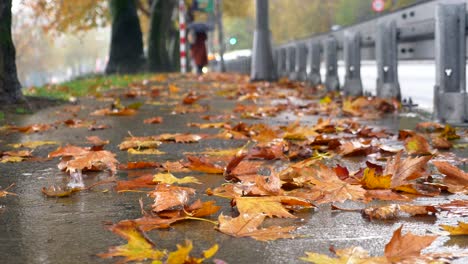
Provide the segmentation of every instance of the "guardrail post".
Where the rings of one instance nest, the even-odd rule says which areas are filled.
[[[325,41],[325,55],[326,69],[326,73],[325,84],[328,91],[339,91],[340,86],[339,84],[337,59],[338,61],[338,42],[334,36],[329,36]]]
[[[321,46],[319,42],[311,41],[308,46],[307,66],[306,70],[307,74],[307,79],[310,85],[315,86],[321,84],[320,66],[321,62]]]
[[[287,75],[289,79],[295,79],[295,56],[295,47],[289,46],[287,49],[286,58],[287,56],[286,63],[286,77]]]
[[[304,43],[298,43],[296,46],[296,56],[295,63],[296,61],[295,70],[296,76],[295,80],[301,81],[305,81],[306,79],[306,73],[307,53],[307,49]]]
[[[361,96],[363,93],[363,87],[361,77],[361,37],[360,33],[356,32],[346,31],[345,33],[344,46],[344,55],[346,68],[345,83],[343,89],[345,96]]]
[[[285,76],[286,66],[286,49],[284,48],[279,48],[278,51],[277,66],[277,74],[279,77],[283,77]]]
[[[457,123],[468,122],[468,98],[466,92],[465,59],[466,49],[465,30],[466,10],[465,3],[447,4],[441,3],[436,6],[435,48],[436,70],[436,85],[434,91],[434,117],[444,122]]]
[[[268,11],[268,0],[256,0],[256,28],[254,34],[253,51],[252,55],[251,76],[251,80],[256,81],[273,81],[277,79],[276,73],[273,60],[271,41],[271,36],[269,28]]]
[[[376,41],[376,54],[378,71],[377,88],[377,96],[383,98],[396,98],[401,101],[401,96],[400,87],[398,79],[398,64],[397,29],[395,21],[388,22],[388,21],[378,22],[377,38]]]

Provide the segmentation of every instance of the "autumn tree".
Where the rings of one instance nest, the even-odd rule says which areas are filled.
[[[18,80],[15,57],[15,48],[12,39],[11,29],[12,21],[12,15],[11,10],[12,4],[12,0],[2,0],[0,3],[0,103],[14,103],[23,99],[21,91],[21,86]]]
[[[105,72],[109,74],[116,73],[132,73],[141,70],[144,61],[142,33],[138,16],[136,2],[132,0],[110,0],[110,11],[112,19],[112,31],[109,61]]]

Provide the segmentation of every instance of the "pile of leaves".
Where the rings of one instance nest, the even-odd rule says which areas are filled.
[[[330,208],[335,211],[358,212],[371,221],[394,220],[406,217],[423,216],[438,217],[445,213],[461,216],[466,215],[468,206],[465,199],[441,204],[421,204],[417,199],[421,197],[438,197],[450,194],[468,195],[468,174],[456,166],[465,165],[467,160],[448,151],[464,145],[467,131],[430,122],[420,123],[415,130],[392,131],[372,125],[372,120],[398,114],[401,107],[397,101],[368,97],[344,97],[336,93],[326,93],[322,87],[309,87],[305,84],[282,80],[277,83],[250,83],[245,76],[215,73],[202,76],[157,75],[145,81],[132,84],[126,89],[116,89],[94,95],[109,106],[97,109],[69,108],[70,113],[77,115],[81,112],[92,113],[94,120],[73,118],[53,125],[64,124],[70,129],[86,127],[92,130],[109,128],[95,125],[107,118],[134,118],[146,107],[165,107],[171,115],[195,115],[200,118],[187,124],[187,132],[135,135],[131,134],[117,143],[94,137],[87,138],[91,146],[64,145],[49,153],[48,158],[60,158],[58,168],[68,174],[71,182],[81,178],[83,171],[99,171],[108,173],[109,179],[95,184],[113,184],[115,191],[120,193],[139,192],[146,194],[146,198],[140,201],[142,214],[140,218],[123,220],[111,226],[110,230],[127,240],[128,244],[110,248],[108,253],[100,253],[101,258],[124,257],[123,262],[148,260],[171,263],[199,263],[212,257],[218,250],[217,244],[204,252],[200,258],[190,256],[193,242],[187,241],[174,252],[168,253],[160,249],[146,236],[146,232],[173,227],[183,221],[201,221],[213,224],[213,230],[236,238],[247,237],[260,241],[303,237],[294,222],[285,226],[271,225],[273,218],[295,219],[299,213]],[[387,263],[404,262],[427,262],[466,256],[458,253],[436,254],[422,254],[421,250],[430,245],[437,236],[417,236],[410,233],[403,236],[399,227],[385,248],[383,257],[371,257],[361,247],[333,251],[338,259],[315,253],[309,253],[301,260],[319,263],[345,262],[352,260]],[[220,149],[207,148],[201,151],[183,153],[184,158],[179,160],[167,159],[168,154],[160,149],[172,144],[182,147],[187,144],[201,144],[218,140],[232,142],[241,147]],[[93,187],[65,188],[54,186],[42,189],[45,195],[53,197],[67,196]],[[0,153],[1,162],[26,161],[29,155],[6,151]],[[467,234],[467,223],[462,221],[456,226],[441,225],[439,230],[447,230],[451,235]],[[216,175],[225,180],[223,184],[214,188],[205,188],[203,175]],[[234,111],[213,112],[210,102],[224,100],[231,103]],[[160,126],[169,123],[162,114],[143,120],[141,125]],[[11,133],[28,131],[42,133],[46,130],[8,126],[2,129]],[[129,153],[126,160],[117,161],[116,154],[103,148],[109,143],[118,151]],[[288,122],[280,117],[285,114],[293,115],[296,119]],[[115,179],[117,171],[127,175],[128,179]],[[370,201],[386,201],[380,206],[369,206]],[[213,197],[220,197],[226,202],[217,205]],[[319,116],[315,122],[309,122],[307,116]],[[346,208],[349,201],[355,202],[353,208]],[[135,155],[144,156],[138,161],[132,160]],[[144,103],[134,102],[137,98],[145,98]]]

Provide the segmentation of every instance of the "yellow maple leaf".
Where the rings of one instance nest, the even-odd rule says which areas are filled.
[[[40,146],[47,145],[55,145],[59,144],[58,142],[54,141],[31,141],[27,142],[13,144],[10,144],[8,145],[14,148],[19,148],[23,147],[27,148],[34,149]]]
[[[214,256],[219,248],[217,244],[216,244],[208,250],[204,251],[202,257],[198,258],[190,256],[190,252],[192,251],[193,247],[192,241],[187,240],[184,245],[177,245],[177,250],[173,252],[169,253],[167,260],[165,263],[170,264],[192,263],[191,264],[203,263],[203,261],[210,258]]]
[[[363,177],[361,181],[362,184],[364,188],[369,189],[389,189],[391,186],[391,181],[392,177],[391,175],[379,176],[375,175],[375,169],[370,168],[366,168],[364,171]]]
[[[379,263],[390,263],[383,257],[370,257],[368,251],[367,251],[360,247],[355,247],[351,248],[345,249],[335,251],[338,258],[333,258],[328,256],[328,255],[311,252],[306,252],[307,257],[301,257],[300,259],[307,262],[311,262],[317,264],[336,264],[359,263],[364,263],[368,264]]]
[[[439,226],[450,233],[450,235],[468,235],[468,223],[464,222],[458,222],[458,225],[456,226],[445,225],[441,225]]]
[[[178,178],[173,175],[174,174],[168,173],[158,173],[154,175],[153,182],[157,182],[169,184],[184,184],[191,183],[200,184],[202,183],[195,178],[196,177],[189,176],[182,178]]]
[[[2,163],[13,163],[22,162],[25,158],[17,156],[5,156],[0,159],[1,164]]]
[[[162,258],[167,254],[163,251],[157,250],[155,247],[153,242],[147,238],[143,232],[138,229],[133,221],[125,221],[111,227],[111,231],[122,237],[128,241],[128,243],[124,245],[113,247],[111,247],[107,253],[98,254],[98,256],[102,258],[121,257],[125,257],[122,263],[133,261],[142,261],[150,259],[150,260],[157,261],[156,263],[161,263]]]
[[[274,216],[282,218],[296,218],[295,216],[288,212],[287,205],[307,207],[312,207],[313,205],[305,200],[300,198],[284,196],[274,196],[270,197],[239,197],[235,198],[235,201],[240,214],[264,214],[269,217],[273,217]]]
[[[139,150],[132,148],[130,148],[126,151],[130,154],[135,155],[162,155],[166,153],[161,151],[160,151],[156,149],[147,149]]]

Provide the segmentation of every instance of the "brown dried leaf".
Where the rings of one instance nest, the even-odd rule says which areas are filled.
[[[417,257],[421,256],[421,250],[429,246],[437,237],[435,236],[418,236],[411,233],[408,233],[404,235],[401,234],[402,226],[394,232],[392,239],[385,247],[385,255],[387,259],[393,262],[397,262],[406,258]]]
[[[342,142],[338,150],[338,153],[343,156],[363,156],[372,153],[372,146],[363,144],[361,142],[355,141],[347,141],[343,143]]]
[[[144,120],[144,124],[159,124],[163,122],[163,118],[161,117],[151,117],[153,118],[149,118]]]
[[[224,172],[224,168],[212,163],[206,159],[202,157],[197,157],[189,155],[187,156],[188,162],[187,167],[192,170],[211,174],[223,174]]]
[[[142,188],[153,188],[157,183],[153,181],[153,177],[155,177],[151,174],[147,174],[139,177],[132,180],[126,181],[117,181],[116,189],[117,191],[130,190]]]
[[[86,154],[79,156],[77,156],[73,159],[67,162],[66,163],[65,167],[67,171],[72,172],[86,170],[100,170],[98,171],[109,169],[113,175],[116,171],[118,162],[115,158],[115,154],[108,151],[103,150],[101,151],[97,151],[89,152]]]
[[[68,145],[64,147],[60,147],[56,150],[48,154],[48,157],[51,158],[63,156],[79,156],[86,155],[90,151],[86,149],[81,147],[70,145]]]
[[[413,158],[409,157],[402,161],[401,158],[401,152],[400,152],[386,163],[387,165],[382,175],[392,175],[392,182],[391,186],[392,188],[400,186],[406,184],[409,180],[413,180],[419,178],[424,174],[427,162],[433,157],[428,156]]]
[[[432,215],[437,212],[436,208],[433,206],[408,205],[402,204],[403,205],[395,204],[390,204],[392,205],[377,207],[372,207],[364,209],[362,212],[364,216],[372,220],[374,219],[381,220],[389,220],[396,219],[402,216],[401,213],[404,213],[413,216]]]
[[[158,212],[169,209],[179,206],[183,206],[187,205],[192,195],[194,195],[196,191],[192,188],[182,187],[165,184],[158,184],[154,191],[149,192],[149,197],[154,198],[154,202],[152,206],[154,212]]]
[[[119,164],[118,169],[121,170],[127,170],[142,169],[159,168],[163,166],[160,163],[156,162],[149,162],[143,161],[139,161],[137,162],[129,162],[126,164]]]
[[[434,161],[433,163],[435,167],[439,170],[439,172],[445,175],[444,182],[448,185],[453,185],[458,186],[456,185],[467,187],[468,185],[468,173],[465,172],[455,166],[452,165],[447,162],[439,161]]]
[[[107,108],[103,109],[97,110],[91,113],[91,115],[96,116],[102,116],[106,115],[111,116],[131,116],[136,114],[138,112],[134,109],[128,108],[124,108],[120,109],[116,108],[110,109],[111,108]]]
[[[449,203],[437,205],[436,207],[440,210],[443,211],[450,213],[448,214],[464,216],[468,215],[468,200],[454,200]]]
[[[108,140],[103,140],[97,136],[87,136],[86,138],[88,141],[89,142],[95,146],[101,146],[109,144],[110,141]]]

